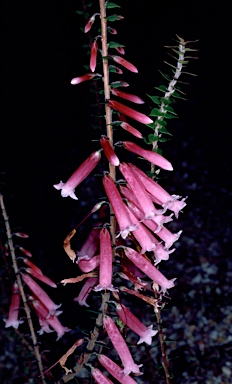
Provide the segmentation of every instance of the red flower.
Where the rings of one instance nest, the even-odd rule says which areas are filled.
[[[92,171],[96,166],[100,160],[101,156],[100,151],[95,151],[87,158],[71,176],[66,183],[60,182],[59,184],[53,185],[57,190],[61,190],[61,196],[64,197],[70,196],[72,198],[76,200],[78,199],[75,194],[74,191],[77,185],[79,185]]]
[[[136,225],[131,221],[127,211],[127,209],[113,180],[109,175],[105,175],[103,179],[103,185],[115,215],[120,229],[120,233],[123,239],[124,238],[125,239],[128,235],[129,232],[134,230],[136,229]]]
[[[96,76],[96,74],[89,73],[91,74],[86,74],[82,76],[74,78],[71,80],[71,84],[74,85],[78,84],[85,81],[90,80]]]
[[[137,383],[133,378],[129,376],[125,376],[125,375],[122,370],[122,368],[115,363],[108,357],[102,354],[100,354],[99,356],[98,354],[98,359],[102,366],[115,378],[122,384],[137,384]]]
[[[111,93],[116,96],[120,97],[135,103],[138,104],[143,104],[144,102],[141,98],[135,95],[123,92],[119,90],[112,88],[111,89]]]
[[[24,322],[20,320],[19,321],[18,316],[20,305],[20,294],[18,286],[16,282],[15,282],[12,287],[12,294],[10,307],[8,317],[6,321],[5,319],[5,327],[7,328],[11,326],[16,329],[18,329],[19,324],[23,323]]]
[[[122,144],[124,148],[142,157],[143,157],[151,163],[160,167],[163,169],[171,171],[173,170],[171,163],[162,156],[159,154],[153,151],[147,150],[142,148],[136,144],[132,142],[128,141],[123,141]]]
[[[142,365],[138,365],[134,362],[130,352],[126,343],[120,332],[114,322],[110,317],[105,315],[103,319],[103,323],[107,333],[119,356],[121,360],[124,367],[123,372],[126,376],[130,374],[132,372],[137,375],[141,375],[142,374],[139,369]]]
[[[108,138],[106,136],[102,135],[100,141],[100,143],[106,156],[108,160],[112,165],[117,166],[121,163],[120,162],[113,149],[110,143]]]
[[[119,56],[111,56],[114,61],[123,66],[129,70],[135,73],[138,73],[138,71],[136,67],[131,63],[123,58]]]
[[[149,118],[149,117],[122,104],[118,102],[113,100],[109,100],[108,102],[110,107],[125,115],[130,117],[144,124],[150,124],[154,122]]]
[[[127,247],[123,250],[125,251],[125,255],[143,272],[156,283],[161,286],[162,291],[165,293],[167,289],[174,287],[174,281],[175,279],[168,280],[156,267],[152,265],[150,261],[148,260],[142,255],[131,248]]]
[[[80,291],[78,296],[74,298],[74,301],[76,301],[80,304],[78,305],[89,307],[89,306],[86,302],[87,299],[90,293],[94,287],[98,282],[98,278],[92,277],[91,277],[87,279],[82,287],[81,291]]]
[[[112,285],[112,268],[113,256],[112,249],[111,240],[109,232],[106,228],[103,228],[100,233],[100,257],[99,278],[99,284],[93,289],[96,291],[104,290],[108,289],[111,290],[115,290]]]
[[[95,14],[90,17],[92,18],[90,18],[85,26],[84,31],[86,33],[90,30],[95,20],[96,15],[99,15],[99,13],[95,13]]]
[[[90,68],[92,72],[94,72],[96,67],[97,57],[98,45],[96,40],[92,43],[91,47],[90,62]]]

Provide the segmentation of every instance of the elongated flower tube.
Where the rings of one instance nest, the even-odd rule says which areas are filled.
[[[58,340],[66,333],[64,332],[68,332],[71,330],[68,328],[63,326],[59,320],[56,315],[50,315],[47,309],[40,300],[32,300],[31,304],[35,310],[39,318],[43,322],[44,326],[48,327],[49,324],[56,332],[57,334],[57,340]]]
[[[99,240],[100,228],[93,228],[90,233],[88,237],[82,246],[80,250],[81,251],[77,251],[77,256],[83,256],[87,255],[90,258],[94,256],[97,251],[99,247]],[[78,259],[77,262],[78,264]]]
[[[136,197],[139,202],[144,213],[146,218],[150,218],[154,216],[155,210],[153,203],[148,194],[143,186],[143,185],[137,177],[133,170],[131,168],[127,163],[122,163],[119,165],[119,169],[122,174],[127,182],[129,186],[132,191],[136,191]]]
[[[136,173],[142,182],[146,190],[159,201],[159,204],[163,206],[163,207],[172,211],[175,213],[176,218],[178,218],[179,211],[185,207],[186,206],[185,199],[179,200],[182,196],[175,195],[171,195],[166,191],[156,182],[150,178],[142,171],[139,168],[132,164],[129,164]]]
[[[139,223],[139,224],[135,230],[133,231],[133,235],[140,245],[141,247],[141,253],[145,253],[146,251],[150,252],[155,250],[156,249],[156,245],[158,242],[149,230],[141,223]],[[137,219],[129,209],[127,206],[128,213],[130,218],[131,218],[132,222],[136,222]]]
[[[115,290],[115,289],[112,284],[112,271],[113,255],[110,235],[108,230],[106,229],[108,228],[102,228],[101,232],[100,233],[100,257],[99,278],[99,284],[93,289],[96,291],[105,290],[109,289],[110,290]]]
[[[162,156],[159,154],[153,151],[147,150],[142,148],[136,144],[132,142],[128,141],[123,141],[122,144],[124,148],[138,155],[143,157],[151,163],[160,167],[161,168],[170,171],[174,170],[171,164],[171,163]]]
[[[42,274],[43,274],[41,269],[36,266],[36,265],[26,258],[23,258],[23,262],[27,265],[32,269],[36,271],[37,273]]]
[[[138,104],[144,104],[144,101],[139,97],[135,95],[124,92],[121,91],[113,88],[112,87],[111,92],[112,94],[116,96],[120,97],[135,103]]]
[[[12,287],[12,293],[11,302],[9,310],[8,317],[5,321],[5,327],[7,328],[12,326],[13,328],[18,329],[19,324],[23,323],[24,322],[18,319],[20,304],[20,294],[18,286],[19,285],[15,282]]]
[[[98,45],[96,40],[95,39],[91,46],[90,59],[90,68],[92,72],[94,72],[96,67],[97,59],[97,57]]]
[[[24,248],[19,246],[20,247],[18,247],[20,251],[26,255],[28,257],[32,257],[32,256],[31,252]],[[17,247],[16,245],[15,248]]]
[[[48,310],[49,314],[51,315],[55,314],[57,309],[62,305],[60,304],[58,305],[54,303],[43,289],[27,274],[23,274],[22,272],[22,278],[25,283],[39,300],[41,301]]]
[[[112,56],[111,56],[114,61],[123,66],[132,72],[137,73],[138,73],[138,71],[136,67],[131,63],[123,58],[119,56],[114,56],[116,55]]]
[[[103,178],[103,185],[115,215],[120,229],[120,233],[123,239],[125,239],[128,235],[128,233],[136,229],[136,224],[131,222],[127,209],[113,180],[109,175],[105,175]]]
[[[99,15],[99,13],[96,13],[92,15],[88,21],[84,28],[84,33],[86,33],[90,31],[90,29],[91,29],[96,17],[96,15]]]
[[[85,282],[78,296],[74,298],[74,301],[76,301],[80,304],[78,305],[89,307],[89,305],[86,301],[90,293],[94,287],[98,282],[98,278],[93,277],[89,277]]]
[[[96,382],[96,383],[101,384],[113,384],[113,383],[110,379],[105,376],[104,375],[98,368],[93,368],[92,366],[91,373],[93,377]]]
[[[67,181],[68,182],[64,183],[62,181],[58,184],[52,186],[58,190],[61,190],[61,196],[64,197],[70,196],[72,198],[76,200],[78,199],[75,194],[74,191],[77,186],[78,185],[89,175],[96,166],[100,160],[101,156],[100,151],[95,151],[87,158],[71,176]]]
[[[141,337],[137,343],[138,344],[140,344],[144,342],[148,344],[149,345],[151,345],[152,341],[152,337],[156,335],[158,331],[156,330],[152,330],[153,326],[151,325],[147,327],[125,306],[123,304],[115,303],[116,305],[116,309],[117,313],[120,318],[124,323],[126,325],[134,332]]]
[[[136,137],[141,139],[143,137],[141,133],[142,132],[140,132],[136,129],[126,122],[122,122],[120,126],[122,127],[120,128],[122,128],[130,133]]]
[[[141,375],[142,374],[139,369],[142,365],[138,365],[134,362],[131,354],[124,339],[121,334],[114,322],[110,317],[105,315],[103,318],[103,323],[107,333],[122,362],[123,366],[124,367],[123,372],[126,376],[130,374],[132,372],[137,375]]]
[[[96,75],[97,74],[90,73],[89,74],[81,75],[83,76],[76,77],[71,80],[71,84],[74,85],[76,85],[85,81],[87,81],[93,79]]]
[[[100,141],[100,143],[103,149],[104,153],[108,160],[112,165],[117,166],[121,163],[120,162],[111,145],[108,138],[106,136],[102,135]]]
[[[46,284],[54,288],[57,288],[57,286],[55,282],[54,282],[49,278],[43,274],[39,273],[35,270],[32,268],[25,268],[26,272],[28,273],[32,276]]]
[[[174,281],[175,279],[168,280],[165,276],[142,255],[131,248],[125,246],[124,250],[126,257],[127,257],[142,271],[150,278],[161,287],[162,292],[166,293],[166,290],[171,288],[174,287]]]
[[[110,107],[125,115],[130,117],[144,124],[150,124],[154,122],[149,118],[149,117],[144,114],[141,113],[118,102],[113,100],[109,100],[108,103]]]
[[[122,372],[122,368],[119,366],[108,357],[102,354],[100,354],[99,356],[98,354],[98,359],[102,366],[116,379],[122,384],[137,384],[137,383],[133,378],[128,375],[127,376]]]
[[[130,196],[128,192],[128,188],[122,186],[121,190],[122,194],[126,197],[127,195],[129,200],[127,203],[127,205],[133,214],[141,221],[150,229],[156,234],[160,231],[165,223],[172,221],[172,220],[171,216],[166,216],[159,213],[159,210],[155,211],[156,212],[154,216],[150,219],[148,219],[144,218],[144,214],[140,206],[133,197],[133,195],[129,189],[130,194]]]
[[[164,248],[162,244],[157,244],[154,254],[155,254],[155,263],[153,264],[157,265],[160,261],[165,260],[165,261],[169,259],[169,254],[173,253],[176,250],[174,249],[169,250],[165,248]]]
[[[99,266],[100,262],[100,255],[92,256],[94,257],[90,258],[86,255],[87,256],[83,256],[79,257],[77,263],[82,272],[87,273],[95,269]]]
[[[125,53],[125,49],[122,47],[118,47],[114,48],[121,54],[124,55]]]

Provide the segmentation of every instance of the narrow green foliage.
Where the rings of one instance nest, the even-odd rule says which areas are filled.
[[[112,2],[107,2],[106,4],[106,8],[110,9],[115,8],[122,8],[120,6]]]

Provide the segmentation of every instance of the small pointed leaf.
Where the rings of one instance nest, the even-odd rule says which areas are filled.
[[[120,6],[112,2],[106,2],[106,8],[110,9],[115,8],[122,8]]]

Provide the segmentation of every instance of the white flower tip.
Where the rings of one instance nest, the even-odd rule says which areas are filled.
[[[53,185],[54,188],[58,190],[62,189],[64,185],[64,184],[61,180],[59,184],[57,184]]]

